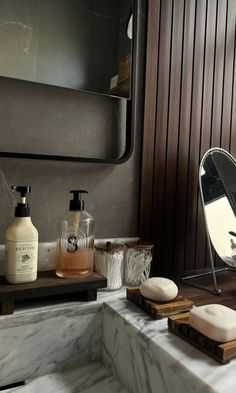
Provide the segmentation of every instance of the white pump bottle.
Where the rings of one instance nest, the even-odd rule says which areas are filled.
[[[15,217],[13,221],[6,231],[5,239],[6,247],[6,262],[5,277],[8,282],[12,284],[17,284],[31,282],[35,281],[37,277],[38,249],[38,232],[32,223],[30,216],[30,210],[29,206],[26,202],[26,194],[31,192],[31,188],[26,186],[12,186],[12,190],[20,193],[21,197],[21,202],[16,205],[15,212]]]

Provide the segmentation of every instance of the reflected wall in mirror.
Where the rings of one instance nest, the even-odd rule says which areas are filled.
[[[127,34],[127,27],[132,10],[132,0],[9,0],[0,0],[0,76],[19,79],[79,90],[130,97],[131,52],[131,41]]]
[[[200,187],[202,191],[202,199],[207,227],[211,242],[215,250],[221,259],[227,264],[233,267],[236,267],[236,161],[230,154],[222,149],[215,148],[208,151],[202,160],[200,168]]]

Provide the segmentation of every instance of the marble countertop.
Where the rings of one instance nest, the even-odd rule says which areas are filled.
[[[105,364],[116,373],[128,390],[133,393],[156,392],[158,387],[158,392],[198,393],[235,393],[236,377],[235,371],[236,359],[232,359],[230,363],[225,365],[220,364],[180,338],[168,331],[167,324],[167,318],[155,321],[126,299],[121,299],[105,303],[103,342],[103,356]]]
[[[236,364],[236,358],[226,365],[221,365],[183,340],[168,331],[166,318],[161,320],[155,321],[150,317],[126,299],[125,289],[113,292],[99,292],[98,301],[94,302],[71,302],[60,304],[43,304],[37,307],[29,305],[25,308],[20,307],[14,315],[1,317],[0,332],[1,349],[0,354],[0,385],[4,385],[25,379],[34,378],[44,381],[52,380],[56,384],[64,366],[70,361],[82,361],[86,358],[89,364],[103,364],[120,384],[113,386],[118,386],[117,391],[135,393],[192,393],[235,393],[236,377],[234,371]],[[85,391],[75,388],[66,392]],[[47,375],[51,375],[49,379],[45,379]]]

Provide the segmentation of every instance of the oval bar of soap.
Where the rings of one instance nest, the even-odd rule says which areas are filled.
[[[218,304],[207,305],[198,307],[194,307],[190,312],[190,325],[195,329],[209,338],[218,342],[227,342],[236,339],[236,311],[228,307]]]
[[[166,278],[160,277],[154,277],[148,279],[141,284],[140,289],[140,293],[146,298],[157,301],[168,301],[172,300],[176,297],[178,293],[178,289],[175,283],[171,280]]]

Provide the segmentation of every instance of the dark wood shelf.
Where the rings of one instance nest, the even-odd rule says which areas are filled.
[[[217,274],[217,280],[218,286],[222,291],[221,295],[217,295],[208,292],[204,290],[193,287],[187,284],[180,281],[180,277],[185,277],[190,275],[204,273],[211,269],[205,269],[201,270],[187,271],[181,274],[175,275],[169,275],[168,277],[174,280],[177,285],[183,296],[193,301],[195,306],[197,306],[214,303],[222,304],[236,310],[236,272],[228,271],[224,271]],[[201,277],[188,281],[193,282],[200,284],[209,289],[213,289],[213,282],[212,275]]]
[[[12,314],[14,311],[14,301],[37,298],[43,298],[57,295],[68,294],[76,294],[78,300],[91,301],[97,299],[97,289],[107,287],[107,279],[95,272],[93,272],[90,276],[81,278],[65,279],[57,277],[54,271],[45,271],[40,273],[39,271],[37,280],[31,283],[21,284],[8,284],[3,276],[0,277],[0,315]]]

